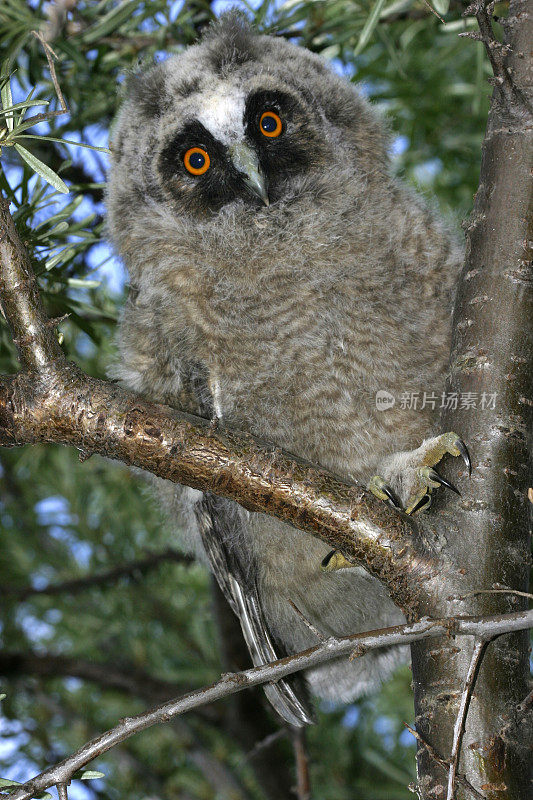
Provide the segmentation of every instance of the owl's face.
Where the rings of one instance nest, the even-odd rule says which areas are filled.
[[[206,91],[200,91],[190,97],[184,119],[177,122],[171,119],[166,122],[155,164],[157,177],[163,190],[174,202],[177,209],[187,212],[216,211],[228,203],[239,203],[256,206],[269,206],[290,194],[296,178],[316,169],[327,156],[327,144],[320,130],[319,112],[307,106],[297,92],[284,85],[272,88],[272,80],[252,74],[249,80],[221,79]]]
[[[362,184],[385,165],[382,127],[365,101],[354,90],[350,84],[335,76],[319,58],[282,40],[254,34],[240,19],[229,15],[201,43],[130,80],[129,93],[113,133],[113,167],[111,175],[111,195],[116,185],[125,213],[140,204],[163,206],[181,219],[208,219],[229,206],[249,216],[251,210],[263,217],[313,194],[316,205],[325,194],[343,193],[342,184],[358,175]]]

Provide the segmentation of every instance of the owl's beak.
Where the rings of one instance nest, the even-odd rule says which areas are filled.
[[[269,199],[267,191],[267,184],[266,179],[260,168],[257,156],[253,149],[243,142],[230,146],[229,151],[233,163],[237,170],[242,174],[243,180],[249,192],[261,199],[266,206],[269,206]]]

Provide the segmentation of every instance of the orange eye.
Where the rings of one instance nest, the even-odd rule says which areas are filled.
[[[209,169],[210,163],[210,159],[208,153],[203,148],[197,147],[193,147],[188,149],[184,156],[184,164],[186,169],[193,175],[202,175]]]
[[[266,111],[261,115],[259,124],[261,132],[264,135],[271,138],[278,137],[282,131],[282,122],[278,114],[272,111]]]

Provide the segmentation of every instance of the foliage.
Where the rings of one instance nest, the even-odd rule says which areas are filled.
[[[16,224],[32,256],[50,317],[69,315],[58,327],[67,353],[91,374],[103,376],[113,356],[112,338],[123,292],[123,277],[104,241],[103,185],[106,153],[79,150],[64,140],[102,147],[117,104],[115,88],[140,59],[148,61],[190,44],[223,4],[133,0],[47,4],[41,0],[4,0],[0,8],[0,52],[2,99],[0,189],[10,197]],[[42,588],[106,570],[176,546],[175,536],[142,486],[142,480],[122,467],[95,457],[81,465],[75,453],[61,448],[35,448],[1,453],[0,562],[7,590],[2,612],[2,645],[5,652],[65,655],[84,662],[111,665],[125,675],[147,675],[175,685],[176,693],[212,681],[221,671],[217,629],[212,615],[209,580],[201,567],[171,562],[75,593],[19,595],[23,587]],[[458,220],[468,212],[477,184],[480,146],[488,105],[488,68],[480,44],[457,37],[471,25],[461,17],[462,3],[438,1],[438,10],[448,22],[444,27],[421,0],[311,0],[274,2],[244,4],[260,28],[293,39],[332,59],[335,67],[357,82],[390,118],[395,169],[424,191],[435,194],[444,212]],[[137,736],[93,766],[106,777],[75,784],[70,796],[221,798],[262,798],[250,755],[227,734],[223,703],[212,717],[195,714]],[[157,700],[148,690],[126,691],[103,679],[95,681],[11,666],[4,660],[4,720],[0,775],[21,781],[121,718]],[[408,669],[400,672],[378,697],[363,700],[347,709],[324,710],[309,737],[315,797],[333,800],[358,798],[404,800],[413,771],[413,741],[403,730],[403,721],[412,721]],[[47,111],[61,111],[43,44],[31,32],[41,29],[57,57],[55,71],[69,111],[23,127],[38,102]],[[0,326],[0,371],[13,372],[18,366],[4,321]],[[33,171],[50,178],[41,162],[69,186],[69,196],[60,195],[61,182],[50,185]],[[275,752],[290,760],[287,741]]]

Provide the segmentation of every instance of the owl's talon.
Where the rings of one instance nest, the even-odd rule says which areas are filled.
[[[461,492],[450,482],[446,479],[441,476],[435,469],[429,468],[424,468],[421,470],[421,474],[427,477],[430,483],[434,488],[438,488],[439,485],[443,486],[451,490],[460,496],[461,496]],[[432,485],[437,484],[434,486]]]
[[[336,550],[333,550],[327,554],[321,563],[321,570],[324,572],[330,572],[342,569],[352,568],[356,565],[347,559],[343,554]]]
[[[472,472],[472,465],[470,455],[467,447],[463,440],[458,437],[456,444],[456,446],[468,470],[470,477]]]
[[[426,465],[434,467],[443,457],[447,453],[455,457],[461,456],[471,476],[472,466],[470,455],[467,446],[460,436],[454,432],[448,432],[435,438],[433,447],[430,446],[423,462]]]
[[[430,492],[426,492],[411,509],[406,509],[407,514],[411,515],[420,511],[429,509],[431,505],[432,501],[432,497]]]
[[[378,498],[391,503],[397,508],[402,508],[408,515],[429,508],[432,491],[443,486],[461,496],[459,489],[447,479],[442,477],[435,468],[446,454],[461,456],[470,474],[471,468],[471,458],[464,442],[455,432],[449,432],[424,441],[420,447],[411,451],[395,453],[381,464],[382,475],[374,475],[369,484],[369,488]]]
[[[399,499],[390,486],[386,483],[382,477],[378,475],[374,475],[369,481],[368,488],[374,495],[385,502],[390,501],[393,507],[400,510],[402,509],[402,505]]]

